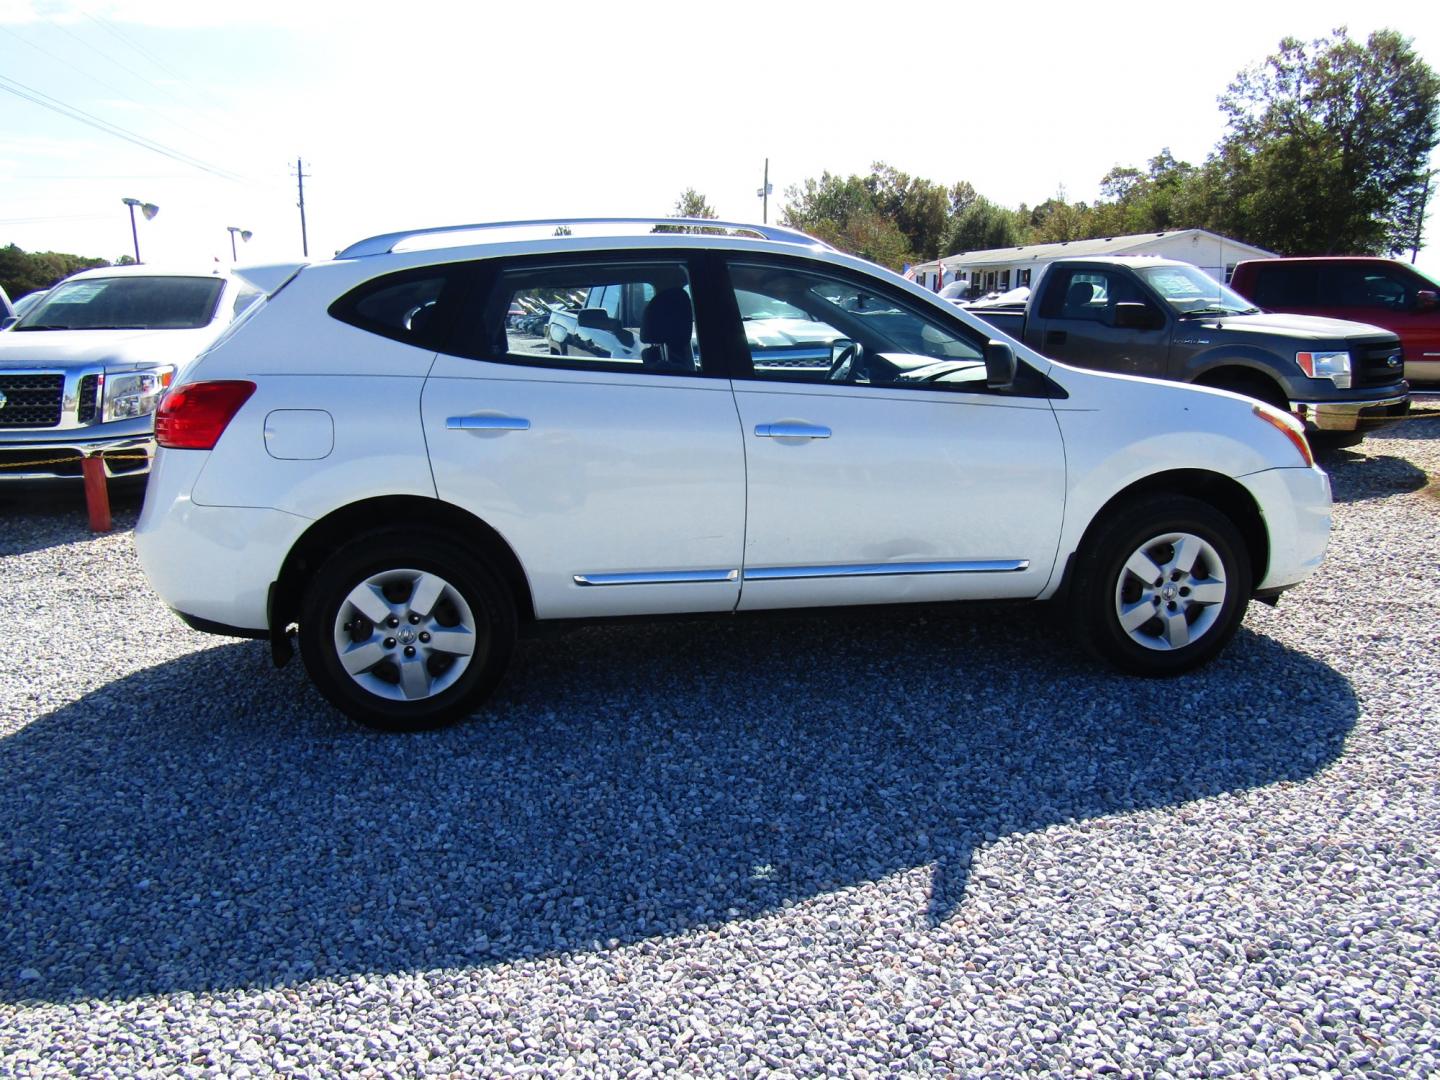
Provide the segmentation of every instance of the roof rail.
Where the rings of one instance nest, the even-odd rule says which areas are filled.
[[[638,225],[728,229],[750,234],[758,238],[777,242],[829,247],[826,243],[797,230],[781,226],[758,225],[698,218],[652,217],[596,217],[592,218],[560,218],[491,222],[444,226],[407,230],[378,235],[353,243],[337,254],[338,259],[352,258],[391,253],[401,241],[417,237],[459,232],[526,227],[547,227],[601,225]]]

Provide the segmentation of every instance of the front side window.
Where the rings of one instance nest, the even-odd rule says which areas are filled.
[[[740,312],[753,375],[755,379],[812,383],[975,391],[985,389],[984,341],[911,309],[905,302],[858,282],[784,266],[735,264],[729,272]]]
[[[112,329],[196,329],[210,324],[224,283],[219,277],[150,276],[128,275],[108,278],[100,277],[69,281],[56,286],[13,328],[17,331]]]
[[[517,268],[500,272],[490,307],[497,315],[491,337],[495,359],[576,368],[596,368],[670,374],[698,374],[701,367],[690,282],[680,263],[619,263]],[[504,321],[504,313],[518,309],[536,314],[533,318]]]

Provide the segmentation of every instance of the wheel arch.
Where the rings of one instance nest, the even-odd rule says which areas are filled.
[[[1259,583],[1268,571],[1270,544],[1264,518],[1254,498],[1246,488],[1231,477],[1204,470],[1182,469],[1164,471],[1139,479],[1114,494],[1091,519],[1069,559],[1057,595],[1067,595],[1072,584],[1076,559],[1089,545],[1105,522],[1131,503],[1151,495],[1184,495],[1206,502],[1233,522],[1243,538],[1252,567],[1252,582]]]
[[[268,616],[272,642],[284,641],[286,628],[298,620],[304,589],[313,571],[330,552],[354,536],[374,528],[377,521],[404,521],[408,527],[436,532],[447,540],[456,541],[487,558],[512,593],[517,614],[522,623],[534,620],[533,598],[522,564],[506,540],[486,522],[453,504],[421,496],[393,495],[368,499],[341,507],[314,522],[291,548],[272,587]]]
[[[1239,360],[1224,360],[1194,376],[1194,385],[1229,390],[1247,395],[1285,410],[1289,408],[1289,399],[1285,388],[1272,372]],[[1246,387],[1252,387],[1262,392],[1254,394]]]

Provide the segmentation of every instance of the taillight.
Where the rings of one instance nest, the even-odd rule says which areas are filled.
[[[213,448],[234,416],[256,389],[254,382],[238,381],[199,382],[172,389],[162,398],[156,414],[155,431],[158,444],[165,448],[209,450]]]

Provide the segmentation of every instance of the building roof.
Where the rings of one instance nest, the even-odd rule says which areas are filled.
[[[1052,243],[958,252],[915,266],[916,271],[936,269],[939,262],[970,267],[993,265],[1013,265],[1020,262],[1045,261],[1063,257],[1137,253],[1155,245],[1161,241],[1193,236],[1208,238],[1229,246],[1264,257],[1274,254],[1264,249],[1200,229],[1186,229]]]

